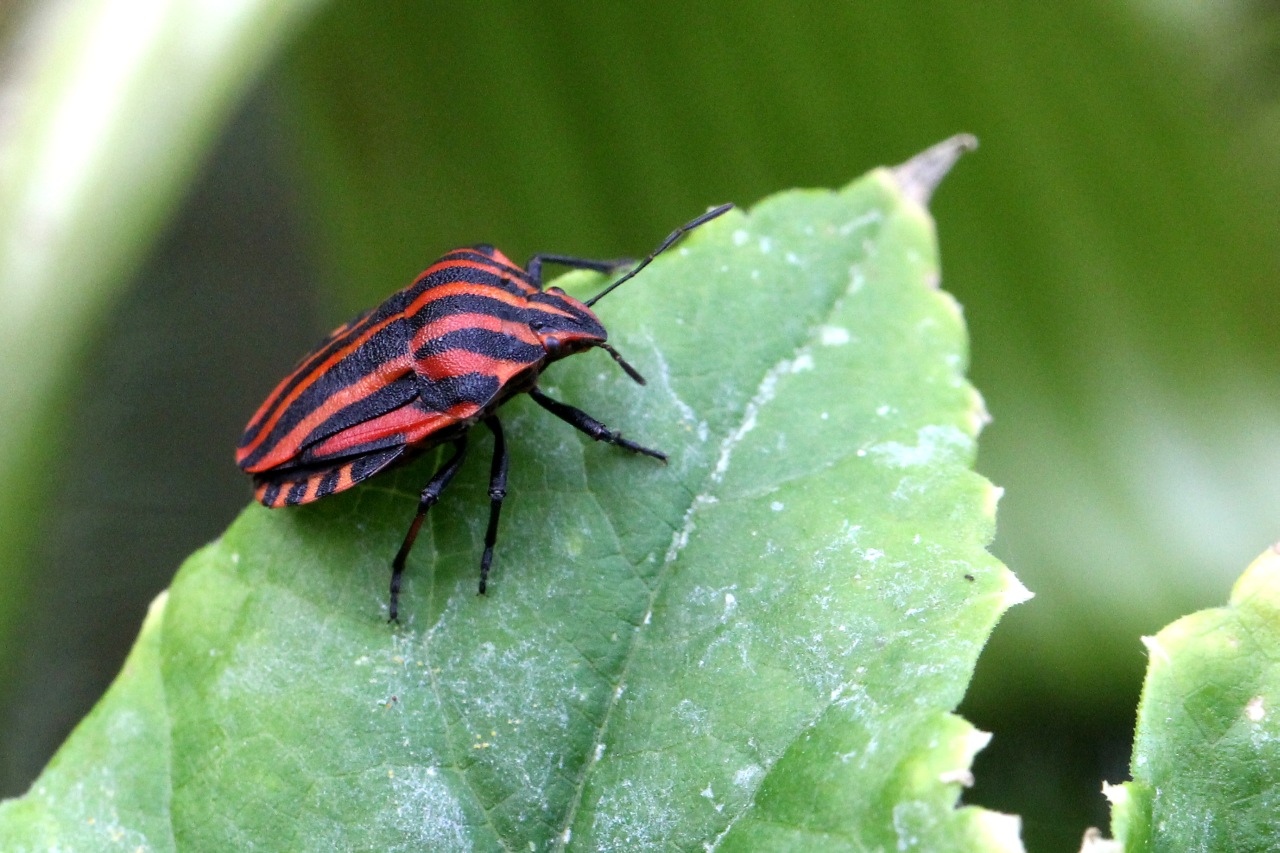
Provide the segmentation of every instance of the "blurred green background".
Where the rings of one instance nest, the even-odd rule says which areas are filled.
[[[996,737],[975,764],[977,783],[965,800],[1021,814],[1029,850],[1075,850],[1086,826],[1107,824],[1100,782],[1124,779],[1145,658],[1139,638],[1187,611],[1222,603],[1246,563],[1280,535],[1280,325],[1274,293],[1280,278],[1276,4],[1264,2],[863,2],[799,6],[751,0],[698,3],[354,3],[158,2],[145,8],[117,0],[3,6],[6,86],[0,98],[0,795],[21,793],[116,672],[150,602],[186,555],[218,534],[251,495],[231,456],[243,422],[287,367],[330,327],[380,300],[453,245],[489,241],[519,259],[539,250],[604,258],[644,252],[675,224],[721,200],[748,204],[788,186],[840,186],[875,165],[897,163],[954,132],[975,132],[983,147],[960,164],[935,198],[945,285],[964,304],[972,338],[972,376],[995,419],[982,437],[979,470],[1005,489],[995,551],[1038,596],[1007,616],[990,643],[962,712]]]

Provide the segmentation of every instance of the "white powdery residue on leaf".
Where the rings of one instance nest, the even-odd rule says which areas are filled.
[[[950,425],[927,425],[917,430],[917,444],[907,445],[900,442],[886,442],[872,446],[870,451],[895,467],[914,467],[953,461],[957,454],[968,451],[972,445],[972,438],[960,429]]]
[[[418,850],[468,849],[474,840],[470,834],[470,824],[446,777],[438,774],[435,769],[411,766],[398,768],[391,777],[391,808],[378,811],[383,820],[391,820],[393,829],[404,837],[406,842],[403,846],[391,849]]]
[[[115,805],[121,787],[118,783],[115,768],[106,766],[89,768],[87,774],[65,789],[62,797],[51,797],[46,786],[38,786],[34,791],[61,815],[81,827],[86,834],[99,839],[97,843],[91,843],[86,849],[101,849],[144,850],[157,849],[141,831],[123,824]]]
[[[853,523],[847,519],[841,522],[840,529],[835,538],[826,548],[827,551],[838,550],[846,546],[852,546],[857,544],[862,529],[862,525]]]
[[[774,399],[778,379],[786,374],[795,372],[794,365],[796,360],[807,355],[807,349],[801,347],[792,359],[784,359],[776,364],[766,372],[752,398],[746,405],[742,421],[737,428],[723,440],[719,456],[710,476],[713,483],[720,483],[728,469],[733,451],[743,438],[755,428],[760,410]]]
[[[847,328],[836,326],[823,326],[820,330],[820,343],[824,346],[839,346],[848,344],[852,339],[851,334]]]
[[[652,792],[627,780],[605,792],[596,805],[592,818],[592,849],[609,853],[640,850],[661,849],[683,817],[683,813],[675,802],[663,792]]]
[[[674,531],[672,539],[664,558],[664,564],[670,564],[674,562],[680,553],[687,545],[692,532],[696,529],[696,523],[693,517],[701,501],[695,499],[685,511],[683,522],[680,528]],[[650,624],[652,609],[650,608],[646,613],[642,624],[646,626]]]
[[[753,396],[746,405],[741,423],[722,441],[718,459],[710,474],[711,485],[720,484],[728,470],[733,452],[742,439],[755,428],[760,409],[773,399],[779,377],[793,372],[794,358],[781,360],[766,372]],[[687,544],[692,533],[696,528],[695,514],[701,504],[714,502],[713,497],[708,490],[696,496],[685,513],[682,525],[674,533],[664,561],[668,565],[674,562]],[[807,353],[807,348],[802,348],[795,353],[797,358]]]
[[[752,787],[763,774],[764,770],[761,766],[753,764],[740,769],[735,772],[733,781],[735,785],[741,788],[747,788]]]
[[[862,290],[866,283],[866,276],[860,266],[856,265],[849,268],[849,283],[846,289],[846,294],[851,295],[856,294]]]
[[[587,676],[585,688],[582,674],[589,668],[579,653],[567,645],[545,643],[533,638],[525,638],[508,645],[458,643],[439,664],[440,670],[430,683],[443,694],[441,701],[455,706],[459,713],[456,736],[469,744],[475,755],[467,759],[487,762],[489,769],[515,790],[526,791],[529,802],[563,774],[556,751],[544,749],[546,743],[561,743],[578,720],[572,703],[604,699],[605,691],[613,688]],[[480,756],[501,749],[501,760]],[[542,696],[556,697],[554,702],[529,699]]]
[[[741,789],[750,790],[754,789],[765,772],[761,766],[753,764],[738,770],[734,775],[733,784]],[[703,849],[706,853],[713,853],[717,850],[724,839],[733,829],[739,818],[750,813],[750,809],[741,809],[732,817],[718,835],[711,842],[704,842]],[[717,812],[723,808],[723,804],[717,806]]]
[[[792,363],[791,368],[791,373],[799,373],[812,370],[816,367],[811,353],[802,350],[795,358]]]
[[[709,437],[709,426],[705,420],[699,418],[693,408],[680,398],[673,387],[668,364],[661,350],[651,336],[648,341],[658,366],[658,383],[664,390],[685,423],[693,426],[699,441],[706,442]]]
[[[899,851],[922,850],[922,839],[929,836],[935,820],[931,804],[920,800],[905,800],[894,805],[892,812],[892,821],[897,840],[896,846]]]
[[[1266,714],[1264,703],[1264,697],[1260,696],[1255,696],[1249,701],[1245,707],[1245,716],[1252,722],[1256,723],[1260,722],[1265,718]]]
[[[705,736],[708,732],[709,717],[706,709],[689,699],[683,699],[675,706],[674,715],[681,723],[688,727],[688,734],[692,737],[698,737]]]
[[[749,235],[747,231],[743,229],[736,229],[732,235],[732,239],[735,246],[743,246],[749,241]]]

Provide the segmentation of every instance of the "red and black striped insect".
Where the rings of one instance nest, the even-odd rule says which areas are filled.
[[[400,464],[437,445],[452,444],[453,452],[422,489],[417,512],[392,563],[389,617],[397,620],[399,591],[406,560],[426,514],[458,471],[466,454],[468,429],[482,421],[494,435],[494,450],[490,472],[490,512],[481,561],[480,594],[485,593],[507,481],[508,457],[497,409],[514,396],[527,392],[539,405],[591,437],[665,462],[665,454],[629,441],[583,411],[548,397],[536,387],[540,374],[552,362],[597,346],[607,352],[633,380],[643,385],[645,379],[607,343],[607,332],[590,307],[637,273],[689,231],[729,210],[729,204],[714,208],[672,232],[657,249],[593,298],[582,303],[556,287],[542,290],[543,263],[610,273],[627,263],[538,253],[522,270],[490,245],[478,245],[454,251],[437,260],[408,287],[331,333],[272,391],[248,424],[237,449],[237,464],[254,478],[256,498],[268,508],[304,504],[347,489],[389,467]]]

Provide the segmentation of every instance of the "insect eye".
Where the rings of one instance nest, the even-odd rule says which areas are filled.
[[[543,339],[543,343],[546,350],[549,354],[554,356],[559,354],[561,349],[561,343],[558,337],[553,336],[549,336]]]
[[[557,286],[551,286],[545,292],[560,295],[564,295],[565,291],[561,288]]]

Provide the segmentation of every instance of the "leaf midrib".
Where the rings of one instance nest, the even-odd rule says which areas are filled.
[[[724,434],[714,459],[703,476],[700,489],[692,494],[679,526],[673,531],[671,544],[649,590],[649,600],[640,624],[635,627],[622,664],[583,765],[564,821],[555,835],[552,850],[562,853],[566,850],[568,841],[566,835],[573,825],[582,803],[589,775],[599,762],[597,758],[624,690],[630,668],[641,642],[644,629],[650,626],[655,603],[664,590],[666,581],[688,542],[688,535],[693,529],[692,521],[699,508],[722,481],[732,462],[734,450],[745,436],[743,426],[772,402],[773,396],[764,394],[765,386],[770,377],[782,375],[784,367],[815,342],[822,326],[837,312],[849,292],[847,283],[844,288],[839,289],[819,313],[819,317],[808,325],[800,342],[786,355],[761,372],[754,391],[743,406],[738,421]],[[611,515],[605,515],[616,538],[617,532]],[[725,457],[729,463],[721,469],[718,464]]]

